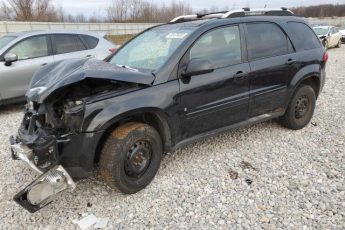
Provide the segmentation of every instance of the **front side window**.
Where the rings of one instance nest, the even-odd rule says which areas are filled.
[[[57,54],[61,54],[73,52],[82,51],[86,49],[86,48],[82,42],[77,35],[67,34],[56,34],[52,36],[54,36],[55,52]]]
[[[197,41],[193,46],[190,51],[190,59],[202,59],[210,61],[214,66],[216,68],[220,68],[225,67],[236,64],[241,63],[242,59],[241,50],[241,42],[239,28],[238,26],[233,26],[229,27],[221,28],[210,31],[197,40]]]
[[[12,36],[2,36],[4,37],[0,37],[0,49],[1,49],[11,42],[12,41],[18,37]]]
[[[22,41],[17,44],[6,53],[12,53],[17,55],[18,56],[18,60],[23,60],[33,58],[48,56],[48,49],[47,40],[45,35],[41,35],[43,36],[37,36],[26,39]]]
[[[110,61],[110,63],[133,68],[146,72],[152,72],[160,68],[180,45],[197,27],[181,27],[177,25],[165,25],[163,26],[157,27],[147,31],[136,37],[119,50],[112,58]]]
[[[270,23],[248,23],[247,26],[248,35],[247,39],[248,47],[248,54],[250,59],[257,59],[277,56],[282,55],[289,53],[289,41],[286,36],[280,28],[274,24]]]

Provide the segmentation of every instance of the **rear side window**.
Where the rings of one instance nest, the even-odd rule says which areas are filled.
[[[61,54],[80,51],[87,49],[86,48],[83,43],[77,35],[61,34],[52,35],[54,36],[53,42],[54,40],[56,54]]]
[[[99,43],[99,39],[95,37],[87,35],[81,35],[83,39],[87,44],[89,49],[94,49],[97,45]]]
[[[321,46],[321,44],[319,40],[315,34],[310,27],[303,23],[297,22],[288,22],[287,24],[289,29],[293,35],[293,41],[296,49],[299,50],[309,50],[322,47]]]
[[[289,46],[290,46],[289,41],[283,31],[277,26],[271,23],[248,23],[247,26],[248,35],[247,39],[248,45],[248,55],[251,60],[256,59],[271,57],[282,55],[286,54],[290,52]]]

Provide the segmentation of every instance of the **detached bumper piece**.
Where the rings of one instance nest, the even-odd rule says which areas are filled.
[[[47,205],[52,202],[54,196],[58,194],[67,189],[73,190],[77,187],[74,182],[70,176],[63,167],[60,165],[56,166],[42,175],[40,176],[24,189],[14,196],[14,199],[17,203],[30,212],[33,213],[39,210]]]
[[[67,172],[61,165],[55,165],[54,167],[50,167],[50,159],[55,159],[55,157],[48,157],[50,156],[54,156],[56,152],[56,142],[48,143],[38,148],[33,149],[18,141],[17,137],[13,136],[10,138],[11,146],[11,155],[14,160],[22,160],[35,171],[41,175],[32,182],[24,189],[14,196],[14,200],[25,209],[32,213],[36,212],[53,201],[54,196],[68,189],[73,190],[77,187],[76,186],[70,175]],[[38,167],[37,165],[46,166],[44,167]],[[49,156],[44,158],[40,156]]]

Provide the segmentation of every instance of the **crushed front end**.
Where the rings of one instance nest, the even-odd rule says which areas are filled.
[[[13,160],[20,160],[24,162],[40,175],[40,176],[21,191],[14,198],[15,201],[30,212],[34,212],[47,205],[55,195],[65,190],[76,188],[73,179],[83,178],[87,177],[92,173],[95,153],[99,142],[104,132],[105,131],[84,132],[82,126],[86,119],[86,108],[89,100],[95,97],[109,93],[113,97],[117,92],[128,89],[128,85],[109,81],[93,80],[86,80],[57,92],[40,104],[28,98],[23,119],[19,129],[18,134],[10,137],[11,151]]]
[[[71,101],[68,108],[65,104],[64,117],[55,117],[55,120],[49,116],[56,116],[57,113],[47,112],[57,106],[55,103],[46,103],[40,104],[30,101],[28,101],[25,111],[25,114],[17,135],[10,137],[11,151],[12,158],[15,160],[20,160],[24,162],[40,175],[39,177],[32,182],[20,192],[13,197],[15,201],[30,212],[35,212],[50,203],[55,195],[67,189],[74,190],[76,186],[71,176],[64,167],[61,158],[64,151],[64,146],[73,140],[71,137],[78,135],[72,131],[73,125],[71,120],[66,121],[70,128],[63,129],[64,124],[54,123],[66,119],[73,119],[74,116],[78,116],[81,121],[83,117],[83,106],[75,105],[71,112]],[[60,125],[60,128],[56,127]]]
[[[153,75],[140,73],[115,66],[106,62],[89,59],[72,59],[47,65],[34,75],[29,90],[26,94],[27,102],[23,119],[17,134],[10,137],[11,150],[12,158],[24,162],[40,175],[24,189],[14,196],[14,200],[30,212],[34,212],[50,203],[55,195],[65,190],[75,188],[74,180],[87,177],[92,174],[98,148],[104,134],[105,130],[97,128],[88,129],[88,124],[96,118],[98,113],[107,105],[104,100],[134,91],[150,84],[154,79]]]

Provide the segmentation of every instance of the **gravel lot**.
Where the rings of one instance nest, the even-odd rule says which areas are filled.
[[[10,159],[8,138],[10,134],[15,133],[22,116],[20,106],[0,107],[0,128],[2,136],[0,142],[0,229],[76,229],[73,219],[80,219],[87,214],[93,214],[98,217],[110,217],[107,228],[140,229],[144,228],[173,229],[199,228],[278,229],[345,229],[345,223],[345,52],[345,45],[341,48],[328,50],[330,58],[327,69],[327,83],[317,103],[317,109],[310,125],[299,131],[292,131],[281,127],[274,121],[264,123],[230,132],[186,147],[165,156],[160,169],[153,183],[144,190],[134,195],[124,195],[107,187],[104,183],[100,182],[96,171],[94,177],[78,182],[75,193],[64,193],[51,205],[34,214],[30,214],[12,201],[13,195],[35,178],[34,173],[19,162]]]

